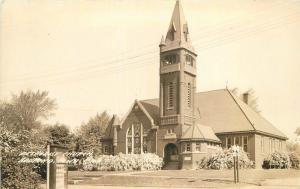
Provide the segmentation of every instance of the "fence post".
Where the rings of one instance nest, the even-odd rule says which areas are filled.
[[[236,158],[237,157],[233,156],[234,166],[234,183],[237,183],[236,174]]]

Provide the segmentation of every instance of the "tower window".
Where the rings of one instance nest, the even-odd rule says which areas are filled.
[[[192,66],[194,65],[194,58],[190,55],[186,55],[186,64]]]
[[[177,63],[177,55],[175,54],[170,54],[172,55],[168,55],[164,57],[163,62],[165,65],[168,65]]]
[[[167,106],[168,105],[167,107],[169,108],[173,108],[174,106],[174,86],[172,82],[170,82],[168,86],[168,102]]]
[[[190,109],[191,105],[191,83],[188,83],[187,88],[187,105]]]
[[[191,150],[191,145],[192,144],[188,143],[186,145],[186,152],[190,152]]]

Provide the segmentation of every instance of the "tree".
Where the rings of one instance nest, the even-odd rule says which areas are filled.
[[[40,176],[36,172],[36,165],[31,163],[22,163],[18,162],[23,158],[20,155],[21,152],[35,152],[44,150],[48,139],[43,135],[41,135],[40,129],[42,125],[42,121],[52,115],[56,105],[54,100],[48,97],[48,92],[44,91],[35,91],[28,90],[17,95],[13,95],[11,100],[7,102],[0,102],[0,131],[1,157],[4,161],[1,161],[1,182],[2,184],[1,188],[22,188],[26,189],[33,188],[38,188]]]
[[[248,94],[248,100],[247,104],[256,112],[259,113],[261,112],[258,107],[258,97],[255,96],[255,91],[251,88],[244,92],[243,93],[239,93],[239,89],[238,88],[234,88],[230,90],[231,92],[242,100],[244,100],[244,94]]]
[[[74,136],[70,131],[69,127],[63,124],[57,123],[54,125],[46,126],[43,130],[44,133],[47,139],[47,143],[50,144],[60,145],[63,146],[67,147],[71,150],[73,147],[74,149]]]
[[[104,135],[105,130],[110,120],[110,116],[105,112],[99,114],[97,112],[96,116],[90,118],[88,122],[87,123],[83,123],[79,129],[77,131],[76,136],[77,144],[76,151],[84,151],[82,152],[92,151],[94,155],[98,155],[102,153],[102,146],[100,141]]]
[[[7,127],[11,130],[18,131],[21,129],[30,130],[34,128],[39,128],[41,125],[41,120],[46,119],[53,114],[53,110],[56,108],[55,100],[49,98],[47,91],[39,91],[34,92],[34,91],[29,90],[25,92],[23,91],[18,95],[13,95],[10,103],[5,102],[1,103],[0,108],[0,121]]]

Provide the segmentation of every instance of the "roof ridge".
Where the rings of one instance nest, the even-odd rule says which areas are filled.
[[[229,90],[225,88],[221,88],[219,89],[215,89],[204,91],[200,91],[196,92],[197,94],[202,93],[212,92],[217,91],[224,91]]]
[[[255,114],[258,114],[256,115],[260,117],[259,118],[263,120],[269,124],[269,125],[275,129],[280,133],[283,135],[280,137],[288,137],[276,127],[268,120],[263,116],[259,114],[255,111],[254,110],[254,109],[246,104],[247,105],[246,107]],[[254,123],[253,126],[255,129],[256,131],[260,131],[265,132],[259,129],[256,129],[254,126]],[[241,108],[243,112],[245,111]],[[237,104],[240,106],[238,102]],[[230,90],[229,92],[231,93]]]
[[[201,130],[198,126],[200,126],[199,122],[197,125],[198,132],[199,131],[204,139],[206,139],[204,134],[203,134]]]
[[[153,100],[158,100],[160,98],[151,98],[149,99],[140,100],[138,101],[143,102]]]
[[[216,89],[205,91],[197,91],[196,94],[205,93],[217,91],[225,91],[229,89],[223,88],[219,88],[221,89]],[[138,101],[143,102],[144,102],[152,100],[159,100],[159,97],[155,98],[149,98],[141,100]]]
[[[231,92],[227,89],[225,89],[230,95],[232,99],[233,99],[235,103],[239,108],[247,120],[253,128],[256,132],[256,128],[255,128],[253,123],[251,122],[249,118],[239,104]]]

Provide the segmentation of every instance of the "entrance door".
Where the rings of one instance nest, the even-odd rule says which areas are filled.
[[[170,143],[166,145],[164,151],[164,159],[165,163],[172,161],[178,161],[178,150],[176,145],[172,143]]]

